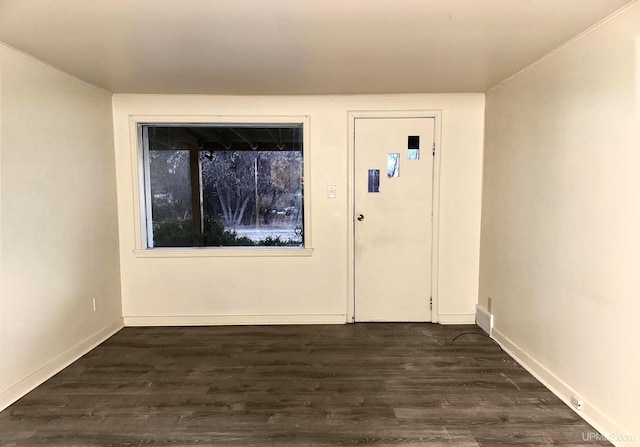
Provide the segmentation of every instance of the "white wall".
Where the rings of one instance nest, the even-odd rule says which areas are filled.
[[[348,110],[442,110],[442,151],[440,192],[439,287],[439,311],[441,321],[473,321],[474,307],[477,301],[484,95],[327,96],[311,97],[243,97],[128,95],[114,95],[114,119],[119,211],[123,309],[126,324],[151,324],[293,322],[345,322],[348,304],[348,226],[351,216],[348,210]],[[305,258],[142,258],[133,253],[135,246],[134,201],[131,152],[129,115],[310,115],[310,146],[311,190],[313,256]],[[338,199],[327,199],[326,190],[328,184],[337,185]]]
[[[0,192],[1,227],[0,364],[0,410],[121,327],[121,312],[111,102],[111,94],[71,78],[43,64],[0,44]],[[97,312],[93,312],[92,297],[98,298]]]
[[[575,392],[586,402],[583,415],[605,433],[634,434],[640,443],[640,350],[638,346],[637,321],[640,314],[640,4],[634,6],[515,77],[487,92],[486,125],[479,301],[485,305],[491,296],[497,338],[566,401]]]

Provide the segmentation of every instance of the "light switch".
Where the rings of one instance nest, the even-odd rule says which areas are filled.
[[[327,197],[330,198],[336,198],[336,185],[328,185],[327,192]]]

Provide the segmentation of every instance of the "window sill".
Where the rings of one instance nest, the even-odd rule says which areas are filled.
[[[193,248],[153,248],[149,249],[133,250],[136,257],[141,258],[182,258],[213,257],[311,257],[313,252],[313,248],[257,248],[221,247],[195,247]]]

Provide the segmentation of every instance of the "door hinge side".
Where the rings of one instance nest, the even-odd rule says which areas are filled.
[[[431,311],[433,308],[433,299],[434,298],[430,297],[429,306]]]
[[[436,146],[434,141],[432,149],[432,155],[435,156]]]

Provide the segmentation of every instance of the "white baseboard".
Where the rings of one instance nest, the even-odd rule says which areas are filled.
[[[66,367],[77,360],[123,328],[122,318],[117,320],[95,333],[86,338],[59,355],[1,393],[0,394],[0,411],[6,408],[59,372]]]
[[[604,436],[608,434],[621,434],[626,433],[631,434],[631,431],[625,430],[608,417],[590,401],[586,400],[584,396],[579,393],[563,380],[528,354],[515,343],[494,327],[492,331],[492,338],[497,341],[508,354],[559,398],[588,423]],[[571,396],[580,396],[583,402],[583,410],[579,411],[575,410],[571,404]],[[627,442],[617,444],[615,439],[610,439],[611,443],[618,447],[631,447],[639,444]]]
[[[438,314],[438,323],[445,325],[452,324],[475,324],[475,314]]]
[[[344,324],[348,321],[346,314],[283,314],[279,315],[204,315],[182,316],[123,316],[124,326],[204,326],[227,325],[274,325],[297,324]]]

